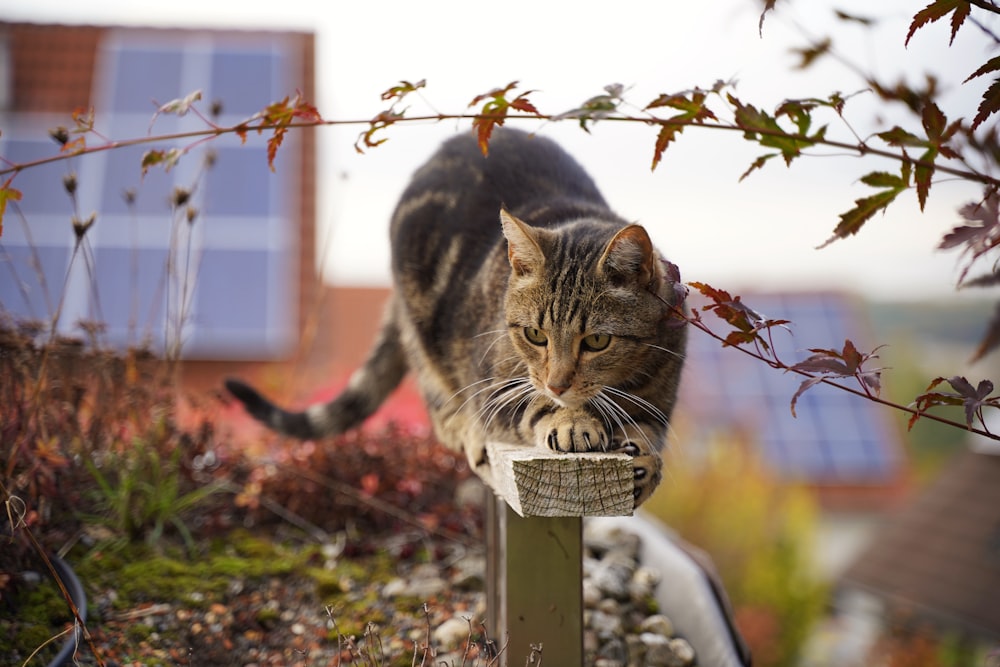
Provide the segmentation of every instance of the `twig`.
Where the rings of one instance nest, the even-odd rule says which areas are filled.
[[[710,328],[699,318],[688,315],[676,306],[671,305],[674,314],[718,341],[727,347],[731,347],[777,370],[794,373],[806,378],[817,379],[820,383],[828,385],[874,402],[884,406],[896,409],[921,418],[925,418],[995,440],[1000,440],[1000,435],[993,434],[987,430],[974,427],[970,424],[966,424],[930,413],[925,412],[884,399],[868,392],[844,385],[827,378],[819,376],[785,364],[777,359],[767,357],[754,350],[749,349],[739,345],[727,345],[725,339]]]

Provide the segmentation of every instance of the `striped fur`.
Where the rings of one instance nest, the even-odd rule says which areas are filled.
[[[409,370],[414,373],[438,436],[450,448],[464,450],[473,466],[483,463],[486,439],[528,443],[561,451],[622,450],[635,456],[636,504],[646,499],[661,478],[660,451],[665,441],[684,356],[685,332],[668,314],[666,303],[674,299],[661,259],[645,231],[612,213],[586,172],[551,141],[511,130],[497,130],[485,158],[471,135],[449,140],[413,177],[391,220],[393,292],[381,333],[368,360],[353,376],[347,389],[332,401],[295,414],[278,408],[242,382],[227,381],[228,389],[245,404],[250,413],[278,431],[305,439],[333,435],[356,426],[369,416]]]

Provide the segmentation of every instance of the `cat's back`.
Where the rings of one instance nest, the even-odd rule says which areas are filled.
[[[546,138],[507,128],[497,128],[490,142],[488,155],[484,156],[473,133],[466,133],[449,140],[415,173],[400,199],[392,218],[391,231],[395,264],[416,253],[441,253],[457,238],[463,238],[467,246],[462,251],[473,261],[480,260],[502,238],[498,212],[502,206],[540,226],[544,226],[572,214],[572,209],[606,208],[605,202],[591,178],[576,161],[554,142]],[[560,209],[559,215],[531,215],[542,209],[549,210]]]

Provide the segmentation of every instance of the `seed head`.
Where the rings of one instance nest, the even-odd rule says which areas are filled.
[[[64,175],[63,180],[64,189],[71,196],[75,195],[77,188],[77,178],[75,172],[71,172]]]

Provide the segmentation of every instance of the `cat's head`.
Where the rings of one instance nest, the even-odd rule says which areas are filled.
[[[504,303],[512,345],[528,369],[533,388],[556,403],[571,406],[581,405],[595,396],[603,386],[627,387],[646,366],[664,353],[658,339],[668,306],[658,294],[664,293],[662,263],[645,230],[639,225],[616,225],[605,221],[584,219],[552,229],[534,228],[505,211],[501,211],[501,222],[507,242],[511,271]]]

